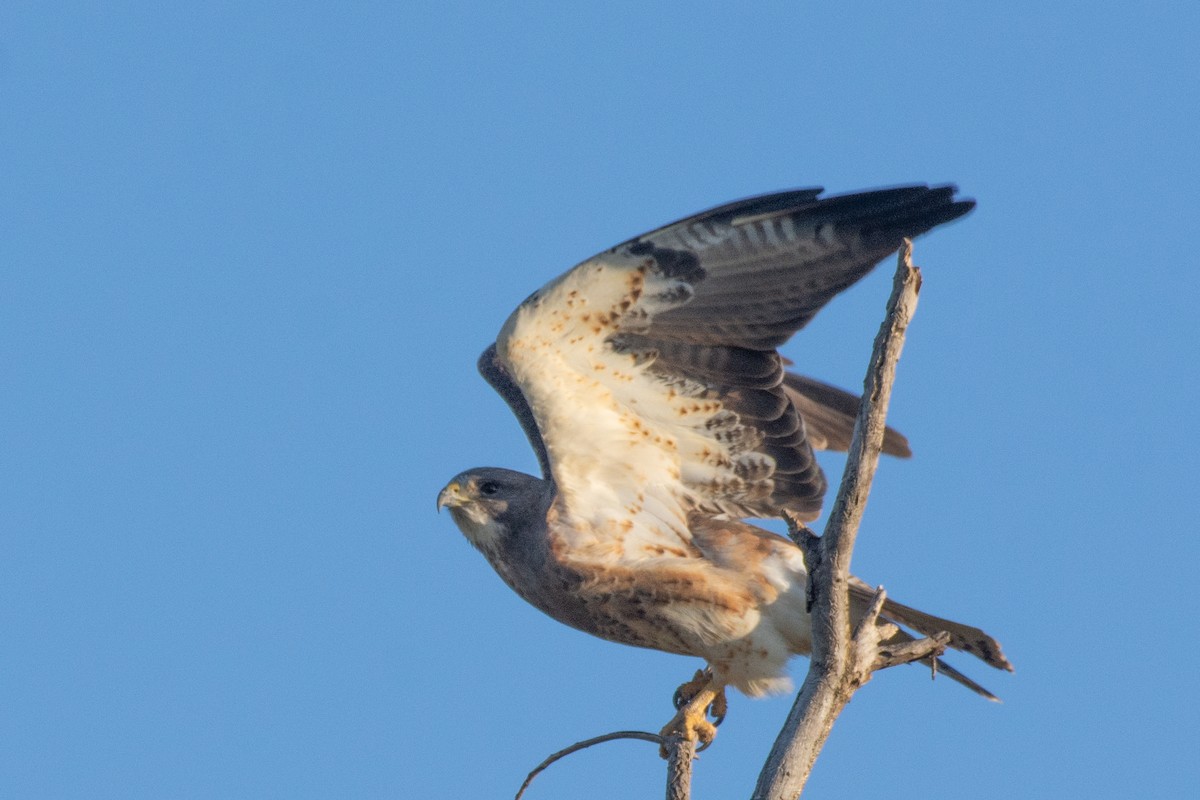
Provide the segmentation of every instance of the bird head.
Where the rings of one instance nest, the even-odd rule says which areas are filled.
[[[437,499],[438,510],[449,508],[452,518],[467,538],[479,548],[494,544],[512,530],[522,519],[537,513],[544,514],[550,499],[550,482],[522,473],[506,469],[485,467],[465,471],[454,477],[439,493]]]

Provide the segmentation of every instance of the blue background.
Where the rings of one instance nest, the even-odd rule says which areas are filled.
[[[916,244],[927,282],[901,367],[891,421],[912,439],[915,459],[883,463],[856,552],[855,571],[910,604],[983,626],[1000,638],[1019,669],[1013,677],[955,660],[1007,701],[995,706],[913,667],[878,675],[841,718],[809,784],[812,796],[1184,797],[1200,782],[1195,616],[1198,355],[1196,235],[1200,126],[1200,13],[1194,3],[688,3],[353,3],[8,3],[0,9],[0,789],[7,798],[507,797],[543,756],[576,740],[620,728],[658,729],[695,661],[601,642],[547,620],[510,593],[433,504],[437,490],[460,469],[483,464],[536,469],[516,423],[472,366],[511,309],[534,288],[594,252],[679,216],[748,194],[810,184],[843,191],[914,181],[955,181],[981,204],[974,214]],[[890,264],[845,294],[784,349],[805,373],[856,388],[889,290]],[[790,701],[736,697],[717,743],[696,766],[696,798],[747,796]],[[650,744],[618,742],[571,757],[534,782],[529,798],[658,796],[664,771]]]

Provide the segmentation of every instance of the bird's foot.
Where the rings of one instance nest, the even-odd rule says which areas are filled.
[[[718,684],[710,670],[697,670],[694,678],[677,689],[673,698],[677,713],[659,734],[665,738],[676,737],[697,742],[699,751],[708,747],[715,737],[717,727],[724,719],[727,709],[727,702],[723,686]],[[666,758],[666,747],[662,746],[659,753]],[[711,714],[713,721],[707,718]]]

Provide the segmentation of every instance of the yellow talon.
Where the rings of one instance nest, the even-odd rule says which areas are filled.
[[[727,709],[724,687],[718,686],[710,671],[697,671],[694,679],[680,686],[675,695],[678,712],[659,734],[665,738],[674,737],[694,741],[698,744],[698,750],[702,750],[712,742],[716,734],[716,726],[708,720],[707,715],[711,706],[713,715],[718,721],[722,720]],[[660,746],[660,754],[666,758],[666,748]]]
[[[714,726],[719,726],[724,719],[728,711],[728,704],[724,688],[722,686],[717,692],[709,708],[709,712],[713,719]]]

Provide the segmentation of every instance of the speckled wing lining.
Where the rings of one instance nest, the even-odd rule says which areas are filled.
[[[486,352],[480,368],[513,407],[560,492],[559,512],[586,523],[591,541],[572,543],[629,558],[650,548],[688,544],[688,515],[696,512],[733,517],[777,516],[786,509],[808,520],[818,515],[826,486],[797,405],[813,412],[819,446],[838,436],[818,412],[823,404],[818,384],[786,379],[777,348],[832,298],[897,249],[901,241],[968,212],[974,203],[954,199],[954,187],[913,186],[819,199],[817,189],[774,194],[722,206],[630,240],[575,267],[527,299],[504,324],[493,355]],[[901,436],[891,449],[907,451]]]

